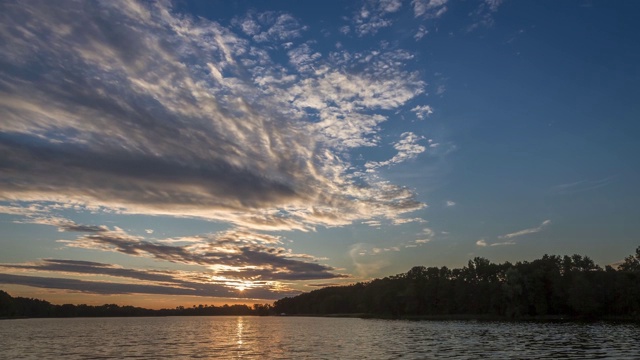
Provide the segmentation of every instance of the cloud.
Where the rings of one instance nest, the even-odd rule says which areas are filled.
[[[51,215],[43,216],[39,214],[30,214],[26,219],[18,221],[22,223],[28,223],[52,226],[57,227],[59,232],[79,232],[96,233],[109,231],[109,229],[105,226],[82,225],[61,217]]]
[[[483,247],[492,246],[490,247],[499,246],[513,245],[517,244],[513,241],[499,242],[490,243],[490,244],[485,241],[485,239],[481,239],[477,241],[476,240],[476,245],[480,247]]]
[[[413,222],[422,223],[426,223],[427,221],[421,218],[395,218],[397,219],[393,219],[392,223],[395,225],[400,225]]]
[[[443,15],[447,10],[447,5],[448,0],[412,0],[412,3],[415,17],[437,18]]]
[[[485,0],[480,2],[480,4],[474,11],[469,14],[474,19],[474,23],[468,27],[468,31],[472,31],[480,27],[489,27],[493,26],[494,22],[493,14],[497,12],[499,8],[505,0]]]
[[[414,244],[424,244],[428,243],[432,241],[435,235],[434,231],[432,229],[428,228],[423,228],[422,233],[418,235],[420,238],[414,241]]]
[[[381,222],[376,220],[368,220],[370,221],[365,221],[362,223],[371,227],[374,227],[379,228],[381,226]]]
[[[248,289],[242,292],[234,291],[221,285],[200,286],[191,288],[187,287],[178,287],[162,285],[105,282],[64,278],[42,277],[18,275],[6,274],[0,273],[0,283],[5,284],[12,284],[51,289],[59,289],[75,291],[86,293],[106,295],[129,294],[185,295],[194,296],[219,297],[250,298],[261,299],[277,299],[283,296],[295,294],[298,292],[279,293],[267,291],[263,289]]]
[[[456,205],[456,202],[449,200],[447,200],[445,204],[448,207],[452,207]]]
[[[235,278],[250,277],[256,280],[297,280],[326,279],[344,277],[345,275],[333,273],[333,268],[315,262],[312,256],[304,254],[296,254],[282,247],[276,246],[280,239],[273,236],[235,229],[201,237],[199,241],[194,241],[187,245],[169,245],[161,241],[153,242],[131,235],[121,229],[117,228],[113,230],[91,231],[73,240],[57,240],[69,247],[110,251],[138,257],[148,257],[158,260],[190,265],[208,266],[211,270],[223,265],[225,271],[213,273],[224,275],[234,275]]]
[[[172,271],[144,270],[123,268],[116,265],[85,261],[58,259],[44,259],[37,262],[18,264],[0,264],[1,268],[14,274],[0,274],[0,283],[5,283],[57,289],[62,289],[102,294],[123,294],[134,293],[201,296],[245,297],[272,299],[296,292],[282,287],[272,281],[256,280],[248,284],[239,279],[227,278],[210,273],[174,270]],[[59,275],[78,275],[94,279],[96,276],[107,277],[104,281],[70,279],[62,277],[40,277],[19,275],[24,272],[33,273],[34,271],[45,274],[53,273]],[[239,284],[247,285],[247,290],[240,293],[236,290]]]
[[[88,261],[71,260],[61,259],[44,259],[38,262],[22,264],[0,264],[0,268],[17,270],[46,272],[69,273],[77,273],[87,275],[100,275],[141,280],[158,282],[173,283],[178,281],[175,275],[170,272],[162,271],[164,272],[147,270],[126,269],[114,265]]]
[[[498,237],[498,238],[503,239],[508,239],[512,238],[526,235],[539,232],[543,230],[551,224],[551,220],[544,220],[539,226],[532,228],[522,230],[507,234]]]
[[[38,204],[30,204],[29,206],[9,205],[0,205],[0,214],[16,215],[23,216],[36,216],[49,211],[47,209]]]
[[[411,132],[405,132],[400,136],[404,137],[392,146],[399,152],[394,157],[388,160],[380,162],[375,162],[371,161],[364,164],[368,171],[372,171],[380,167],[384,167],[398,164],[415,158],[426,150],[425,146],[418,144],[418,141],[425,139]]]
[[[497,11],[498,7],[505,1],[503,0],[484,0],[485,4],[489,7],[489,10],[494,12]]]
[[[429,33],[425,26],[421,25],[420,25],[417,32],[415,33],[414,38],[417,41],[421,40],[421,39]]]
[[[309,45],[305,43],[293,49],[288,52],[289,58],[290,63],[296,68],[299,73],[315,71],[313,67],[313,63],[322,56],[319,52],[313,51]]]
[[[490,246],[500,246],[513,245],[517,244],[513,241],[507,241],[503,242],[499,242],[490,244]]]
[[[246,228],[233,228],[212,234],[162,239],[150,241],[140,236],[131,235],[117,226],[111,229],[106,226],[82,225],[63,218],[35,218],[30,222],[57,227],[60,232],[77,232],[84,233],[71,240],[66,239],[56,240],[68,247],[115,252],[136,257],[146,257],[174,263],[206,267],[214,275],[222,276],[229,281],[237,281],[249,279],[256,281],[310,280],[342,278],[349,276],[336,273],[334,268],[317,263],[318,259],[306,254],[297,254],[281,246],[282,236],[258,233]]]
[[[251,36],[253,40],[259,43],[285,41],[300,37],[307,28],[303,26],[292,15],[285,13],[280,13],[270,11],[258,14],[254,12],[250,12],[243,17],[233,19],[232,24],[238,27],[247,35]]]
[[[38,1],[18,5],[4,3],[0,12],[2,67],[0,78],[0,196],[5,212],[21,212],[7,203],[21,201],[25,208],[43,203],[80,206],[123,213],[199,217],[257,230],[313,230],[318,226],[341,226],[374,218],[392,219],[424,207],[412,191],[365,174],[347,160],[348,149],[378,145],[380,127],[387,119],[385,112],[401,107],[425,90],[419,72],[404,70],[414,55],[399,48],[357,53],[342,50],[318,56],[312,45],[295,43],[307,27],[287,13],[252,13],[234,20],[230,26],[181,14],[165,3],[109,2],[74,3]],[[398,161],[404,161],[423,151],[408,135],[398,145]],[[400,2],[384,1],[371,8],[378,14],[397,12]]]
[[[391,19],[386,18],[386,15],[397,12],[402,6],[402,1],[398,0],[375,0],[373,1],[366,1],[358,11],[356,11],[351,21],[356,34],[361,37],[367,35],[375,35],[380,29],[391,26],[393,22]],[[350,29],[348,26],[347,29],[341,29],[341,32],[348,33]]]
[[[485,239],[481,239],[476,242],[476,246],[483,247],[492,246],[490,247],[499,246],[503,246],[514,245],[516,244],[515,240],[509,240],[514,238],[531,234],[539,232],[545,229],[551,224],[551,220],[546,219],[539,226],[518,231],[499,236],[498,235],[498,239],[508,239],[505,241],[499,242],[487,243]]]
[[[423,120],[425,119],[433,113],[433,110],[431,106],[427,105],[420,105],[422,106],[417,106],[411,109],[411,111],[415,113],[418,118],[418,119]]]
[[[380,0],[379,2],[379,6],[380,10],[381,10],[388,13],[392,13],[398,11],[402,6],[402,0]]]
[[[593,180],[582,180],[575,182],[563,184],[558,185],[553,187],[554,191],[560,194],[570,194],[588,191],[597,189],[608,185],[615,180],[616,176],[610,176],[601,179]]]

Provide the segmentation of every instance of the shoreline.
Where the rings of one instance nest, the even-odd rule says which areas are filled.
[[[377,314],[358,313],[350,314],[348,313],[344,314],[314,314],[260,315],[165,315],[133,316],[85,316],[69,317],[71,316],[59,317],[54,316],[48,317],[28,317],[24,316],[16,317],[0,317],[0,320],[41,319],[68,319],[91,318],[147,318],[170,317],[236,317],[240,316],[247,317],[307,317],[330,318],[355,318],[369,320],[388,320],[411,321],[454,321],[487,322],[558,322],[562,323],[607,322],[630,323],[640,323],[640,317],[636,316],[614,316],[592,317],[560,316],[561,315],[541,316],[527,316],[514,318],[502,316],[478,314],[474,315],[468,314],[427,315],[396,316]]]
[[[627,316],[603,316],[599,317],[595,316],[591,317],[563,315],[529,316],[512,317],[484,314],[458,314],[436,315],[419,315],[397,316],[378,314],[358,313],[348,314],[350,313],[339,314],[299,314],[283,315],[287,317],[315,317],[338,318],[354,318],[367,319],[390,320],[419,321],[475,321],[498,322],[617,322],[640,323],[640,317],[631,315]]]

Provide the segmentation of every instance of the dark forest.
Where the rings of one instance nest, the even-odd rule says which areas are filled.
[[[395,318],[428,317],[463,315],[516,319],[523,318],[567,317],[572,318],[640,318],[640,247],[616,269],[608,265],[603,269],[586,256],[545,256],[534,261],[496,264],[479,256],[469,261],[467,266],[457,269],[417,266],[402,274],[348,286],[324,288],[290,298],[284,298],[275,302],[274,309],[277,313],[318,315],[335,314],[370,314]]]

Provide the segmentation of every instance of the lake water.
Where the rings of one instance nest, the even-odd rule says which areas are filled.
[[[470,359],[586,358],[640,359],[640,324],[583,323],[518,323],[451,321],[408,321],[343,318],[277,317],[158,317],[154,318],[100,318],[0,320],[0,359],[122,359],[127,358],[146,359],[179,358],[247,359],[418,359],[443,358]]]

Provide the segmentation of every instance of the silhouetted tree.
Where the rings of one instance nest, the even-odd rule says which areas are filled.
[[[577,255],[567,256],[545,255],[540,259],[529,262],[495,264],[486,259],[477,257],[469,261],[465,267],[455,269],[415,266],[405,273],[348,286],[326,288],[275,301],[274,306],[275,313],[299,314],[364,313],[395,317],[421,315],[484,314],[517,318],[529,316],[557,315],[583,317],[614,316],[640,316],[640,272],[635,269],[640,260],[640,247],[635,255],[628,257],[619,271],[608,265],[604,270],[586,256]]]
[[[627,256],[624,261],[620,266],[620,270],[624,271],[633,272],[640,272],[640,246],[636,249],[635,254]]]

